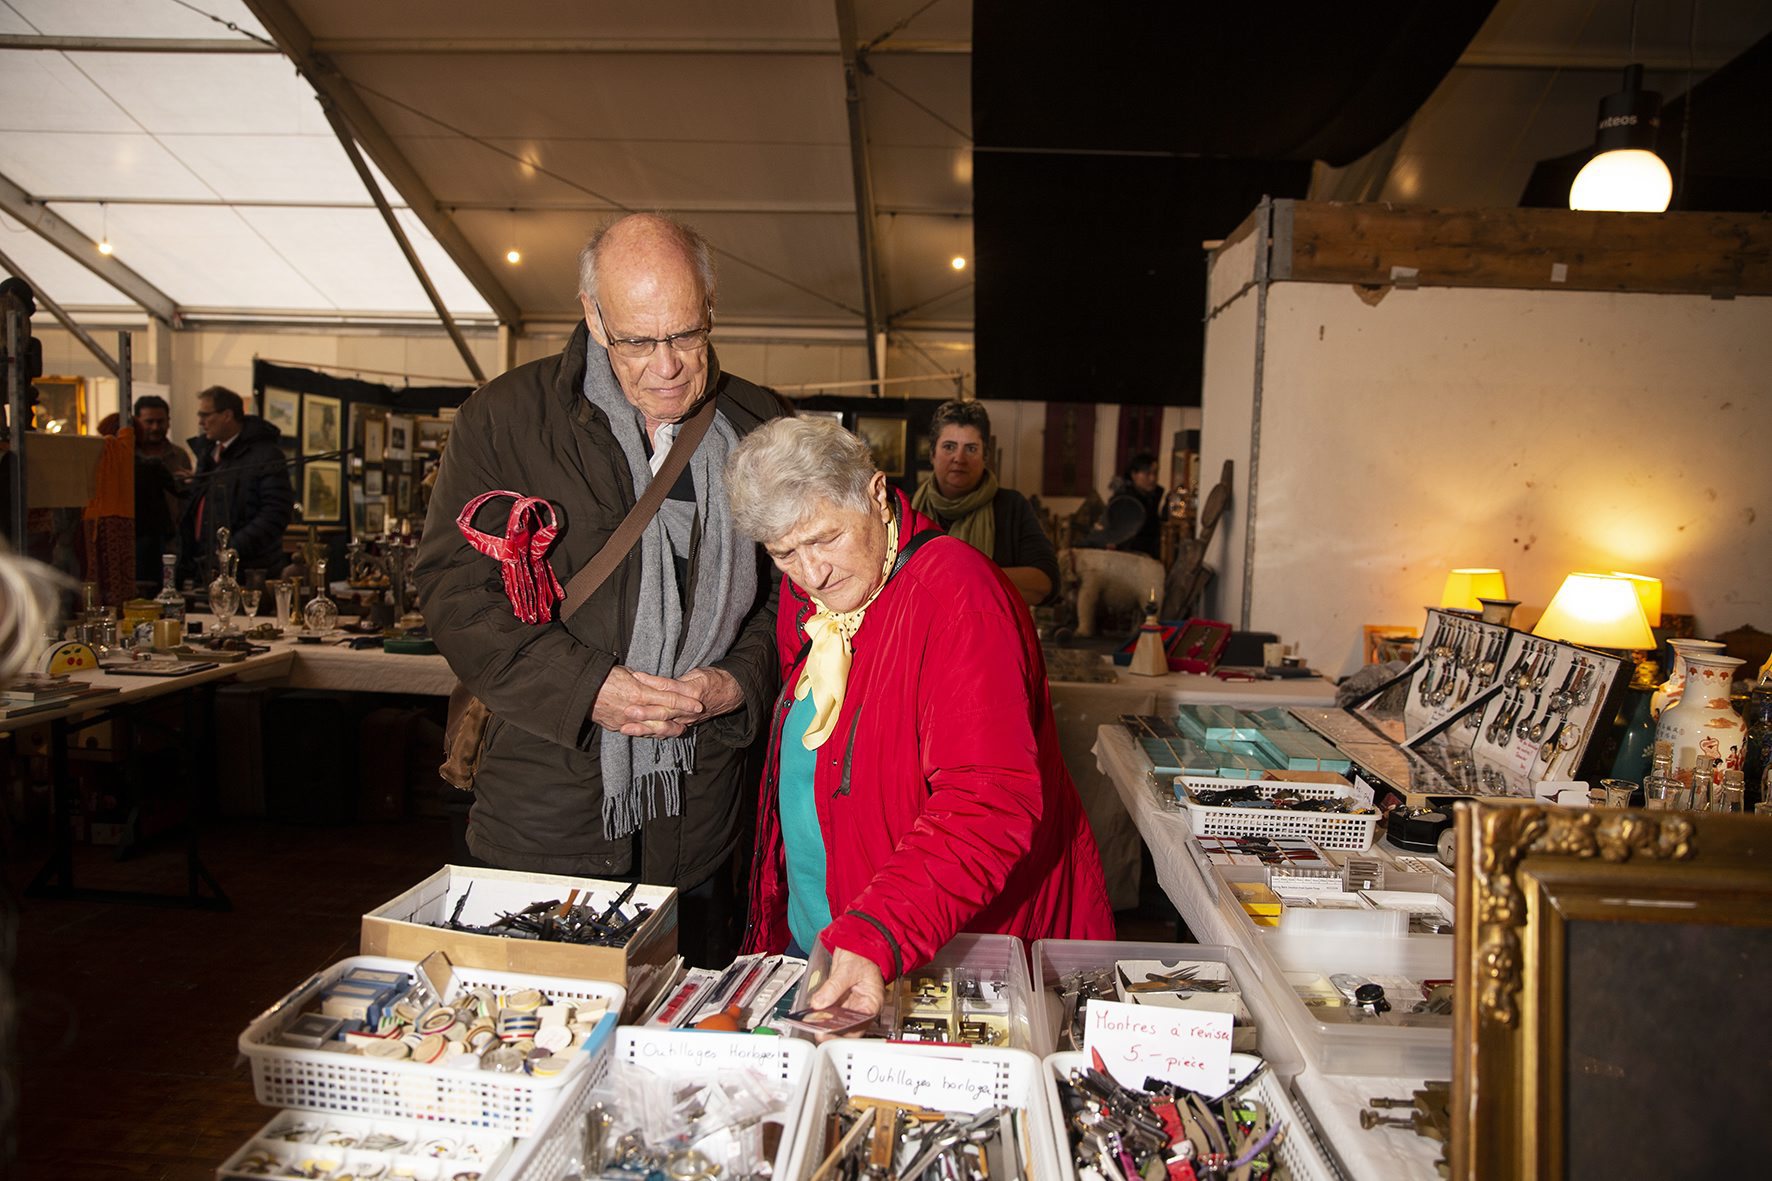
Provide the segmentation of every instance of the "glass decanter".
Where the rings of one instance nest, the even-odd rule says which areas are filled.
[[[162,588],[156,598],[161,610],[161,618],[183,621],[185,613],[185,605],[183,596],[177,588],[175,579],[177,560],[177,555],[169,553],[161,556],[163,576]]]
[[[224,526],[216,531],[219,574],[209,587],[210,608],[216,619],[218,634],[225,635],[233,634],[232,621],[241,604],[241,587],[236,577],[238,554],[230,545],[231,531]]]
[[[307,631],[318,635],[332,630],[337,623],[338,609],[336,603],[327,595],[327,563],[325,559],[318,559],[315,564],[316,596],[303,607],[303,617]]]

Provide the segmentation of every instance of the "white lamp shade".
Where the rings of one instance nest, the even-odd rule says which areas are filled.
[[[1609,575],[1577,572],[1567,577],[1533,630],[1534,635],[1591,647],[1624,650],[1647,650],[1656,647],[1656,643],[1636,590],[1629,580]]]
[[[1618,578],[1629,580],[1636,591],[1642,606],[1645,617],[1652,628],[1662,626],[1662,584],[1658,578],[1631,573],[1614,571],[1612,575]]]
[[[1475,611],[1482,609],[1479,600],[1483,598],[1505,600],[1507,595],[1503,571],[1493,568],[1462,568],[1449,571],[1443,590],[1440,603],[1440,607]]]
[[[1671,200],[1672,178],[1666,165],[1655,152],[1642,149],[1618,149],[1598,154],[1584,166],[1572,184],[1569,201],[1571,210],[1642,212],[1665,212]]]

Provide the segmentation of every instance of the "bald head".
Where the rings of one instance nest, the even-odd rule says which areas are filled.
[[[626,216],[599,229],[579,252],[579,295],[592,300],[606,297],[609,285],[657,282],[693,282],[700,294],[700,302],[711,309],[715,296],[715,273],[710,249],[705,239],[691,227],[661,214],[641,213]]]

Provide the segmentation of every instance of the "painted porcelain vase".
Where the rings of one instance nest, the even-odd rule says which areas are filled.
[[[1656,740],[1671,742],[1674,772],[1687,783],[1699,756],[1707,756],[1714,760],[1713,785],[1721,783],[1724,769],[1740,768],[1744,752],[1746,724],[1730,705],[1730,691],[1735,669],[1745,662],[1740,658],[1689,650],[1685,655],[1687,673],[1684,691],[1679,700],[1664,711],[1658,722]],[[1694,784],[1695,790],[1707,786]]]
[[[1693,652],[1701,654],[1721,652],[1726,645],[1719,641],[1682,638],[1675,638],[1667,641],[1673,652],[1672,665],[1668,679],[1657,688],[1650,704],[1651,715],[1657,718],[1680,699],[1687,675],[1686,654]]]

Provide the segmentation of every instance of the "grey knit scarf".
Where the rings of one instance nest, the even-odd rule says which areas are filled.
[[[724,414],[718,412],[688,466],[696,495],[693,506],[667,500],[648,524],[639,544],[642,569],[638,611],[623,663],[629,669],[676,678],[727,654],[755,597],[757,578],[754,544],[739,537],[732,523],[724,483],[725,460],[739,438]],[[682,777],[695,771],[697,732],[694,728],[670,739],[632,738],[605,730],[600,736],[604,832],[607,839],[623,838],[660,813],[671,817],[682,813]],[[584,395],[606,415],[633,476],[635,496],[641,495],[653,476],[643,439],[644,421],[619,388],[604,348],[589,339]],[[700,539],[691,556],[695,595],[689,620],[684,620],[672,543],[688,554],[697,529]],[[708,360],[710,392],[718,379],[717,362],[710,348]]]

